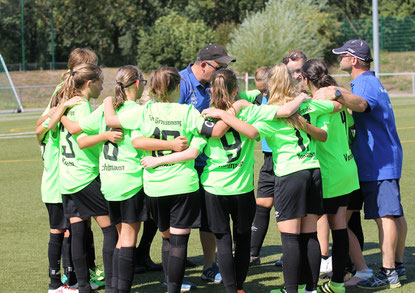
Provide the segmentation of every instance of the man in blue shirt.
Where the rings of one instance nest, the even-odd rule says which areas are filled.
[[[406,280],[405,268],[402,264],[407,230],[406,222],[401,204],[399,184],[402,166],[402,149],[397,132],[391,103],[387,92],[370,68],[371,57],[370,48],[364,40],[349,40],[341,48],[333,49],[333,53],[339,55],[341,69],[350,73],[352,80],[351,85],[352,93],[340,87],[330,87],[322,89],[314,96],[318,98],[333,98],[352,110],[356,128],[356,136],[353,143],[353,152],[358,168],[359,178],[364,202],[365,219],[375,219],[379,232],[379,239],[382,255],[382,269],[370,279],[358,283],[359,288],[379,288],[383,287],[394,288],[400,287],[400,280]]]
[[[210,82],[213,75],[217,70],[228,67],[228,63],[237,61],[232,57],[228,56],[226,50],[221,46],[217,44],[208,44],[201,49],[195,62],[188,65],[187,68],[179,72],[181,77],[180,88],[180,96],[179,103],[194,105],[196,109],[200,111],[210,107]],[[215,262],[215,258],[216,244],[215,235],[209,230],[207,220],[206,210],[204,204],[204,191],[200,185],[202,200],[202,212],[200,234],[200,238],[202,245],[204,256],[204,268],[202,274],[202,279],[217,283],[221,283],[222,279],[218,267]],[[195,167],[200,177],[207,160],[205,155],[201,153],[195,161]]]

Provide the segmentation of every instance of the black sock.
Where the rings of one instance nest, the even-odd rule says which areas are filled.
[[[321,255],[321,258],[324,260],[328,260],[330,256],[328,255]]]
[[[121,293],[130,292],[132,284],[134,277],[134,259],[136,247],[134,246],[132,247],[121,247],[119,257],[118,269],[119,273],[118,278],[118,291]]]
[[[111,225],[110,226],[103,228],[101,228],[103,233],[103,246],[102,251],[104,268],[105,278],[106,287],[111,289],[112,283],[112,270],[113,266],[112,263],[114,250],[116,246],[118,239],[118,234],[115,226]]]
[[[311,291],[316,290],[317,285],[319,277],[321,258],[321,251],[319,242],[317,236],[317,231],[312,233],[301,233],[300,238],[302,258],[301,265],[302,266],[300,283],[305,282],[307,291]]]
[[[119,292],[118,291],[118,285],[119,271],[118,273],[119,267],[119,259],[120,249],[116,248],[115,247],[113,254],[112,271],[112,275],[111,286],[113,289],[115,293]]]
[[[237,289],[242,290],[248,272],[249,266],[249,261],[250,259],[249,254],[251,238],[251,234],[250,232],[243,234],[239,234],[234,232],[234,237],[236,241],[235,256],[235,265],[236,271]]]
[[[75,275],[74,266],[72,261],[71,246],[72,232],[70,232],[68,237],[64,237],[63,241],[62,250],[62,265],[64,269],[64,273],[67,279],[66,284],[66,285],[71,286],[76,284],[77,282],[76,273]]]
[[[96,265],[95,264],[95,250],[93,233],[91,228],[92,227],[88,225],[86,233],[86,237],[85,241],[86,241],[85,245],[86,249],[88,266],[89,269],[94,269]]]
[[[232,248],[232,237],[230,233],[226,234],[215,234],[217,247],[217,251],[218,263],[224,286],[227,292],[236,292],[237,288],[236,273],[235,265],[233,257]]]
[[[150,257],[150,250],[151,244],[155,235],[157,231],[157,226],[153,219],[148,219],[148,220],[144,222],[144,227],[142,236],[138,248],[137,246],[137,251],[136,255],[138,264],[144,263],[145,259]]]
[[[262,247],[264,239],[266,235],[268,229],[270,216],[270,212],[271,208],[267,208],[256,204],[256,212],[253,224],[252,223],[251,233],[250,256],[259,256],[260,251]]]
[[[74,223],[71,224],[72,239],[71,244],[72,258],[79,287],[79,292],[89,292],[90,288],[89,279],[90,279],[87,261],[86,258],[85,239],[86,235],[87,223],[85,220],[80,222]]]
[[[168,281],[168,265],[169,259],[170,243],[169,238],[164,238],[163,236],[162,241],[162,252],[161,250],[162,258],[162,262],[165,280],[167,284]]]
[[[300,234],[282,233],[281,234],[282,247],[284,259],[283,272],[286,289],[288,293],[298,292],[298,286],[300,279],[301,252],[300,247]]]
[[[364,236],[361,223],[361,218],[360,211],[354,212],[353,212],[350,219],[348,223],[348,226],[353,233],[354,233],[358,240],[362,251],[363,251],[364,243]]]
[[[395,271],[395,268],[388,268],[382,267],[381,270],[384,274],[388,276],[392,275]]]
[[[343,229],[339,230],[332,230],[332,237],[333,241],[332,252],[332,261],[333,273],[331,279],[333,282],[340,283],[344,283],[344,276],[346,264],[349,248],[349,242],[347,229]]]
[[[168,265],[168,292],[180,292],[183,280],[185,268],[185,263],[187,256],[187,247],[189,236],[191,234],[182,235],[170,234],[170,247]]]
[[[396,262],[395,260],[395,268],[401,265],[403,265],[403,263],[401,262]]]
[[[64,234],[62,233],[56,234],[50,233],[50,238],[48,246],[49,271],[50,282],[49,287],[51,289],[57,289],[62,285],[61,280],[60,264],[63,238]]]

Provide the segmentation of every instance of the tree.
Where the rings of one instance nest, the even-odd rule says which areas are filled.
[[[152,70],[160,66],[171,66],[180,69],[184,68],[188,63],[195,60],[199,50],[205,45],[214,40],[214,32],[204,22],[199,20],[193,21],[185,17],[180,16],[175,12],[171,12],[169,15],[161,17],[155,22],[154,26],[145,30],[141,30],[139,34],[140,43],[138,44],[137,57],[137,62],[140,68],[146,71]]]
[[[330,32],[335,31],[337,24],[330,16],[328,12],[325,12],[326,5],[325,1],[304,0],[300,2],[296,0],[270,0],[266,5],[264,10],[247,16],[238,29],[236,29],[232,35],[232,40],[228,47],[229,53],[237,59],[235,66],[238,70],[253,73],[259,66],[270,66],[280,62],[283,57],[290,51],[294,49],[299,49],[305,52],[308,57],[314,58],[323,56],[325,48],[331,46],[332,42]]]

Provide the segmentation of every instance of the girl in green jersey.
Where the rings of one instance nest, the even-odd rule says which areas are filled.
[[[106,287],[111,290],[112,262],[112,257],[117,239],[117,233],[115,227],[111,225],[108,214],[107,203],[100,190],[98,162],[99,148],[95,147],[83,150],[80,149],[77,143],[77,138],[84,135],[72,135],[61,123],[59,127],[60,141],[60,158],[59,163],[61,191],[65,213],[70,218],[72,237],[72,256],[79,287],[79,292],[90,292],[91,288],[89,282],[90,278],[86,255],[85,242],[87,237],[88,221],[93,216],[104,232],[103,254],[106,282]],[[63,113],[70,119],[76,121],[88,115],[92,112],[89,99],[98,97],[102,89],[103,77],[101,69],[96,64],[86,63],[75,67],[64,75],[64,83],[57,95],[61,103],[58,107],[48,126],[51,130],[55,129]],[[65,102],[76,97],[83,97],[81,103],[67,111]]]
[[[147,196],[148,204],[152,218],[156,221],[163,238],[162,245],[162,261],[168,288],[168,292],[180,292],[187,254],[187,245],[191,228],[198,228],[200,224],[200,201],[198,176],[194,166],[194,159],[189,159],[189,161],[178,164],[166,164],[155,168],[145,169],[144,174],[144,190]],[[150,102],[143,107],[133,109],[127,112],[116,115],[110,98],[105,100],[105,117],[107,126],[134,130],[132,134],[134,147],[145,151],[145,154],[161,157],[172,152],[166,151],[164,146],[160,146],[162,141],[171,141],[175,138],[183,139],[188,138],[190,145],[189,149],[195,158],[207,143],[199,134],[199,130],[202,126],[204,121],[199,112],[192,105],[182,105],[177,103],[180,96],[179,86],[180,82],[180,76],[176,69],[163,67],[151,73],[150,82],[150,92],[160,103]],[[157,138],[155,141],[147,138]]]

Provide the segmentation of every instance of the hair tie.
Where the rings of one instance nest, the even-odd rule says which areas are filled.
[[[123,86],[122,82],[117,82],[117,86],[118,84],[122,89],[123,87]]]
[[[75,71],[70,71],[70,75],[73,77],[75,75]]]

